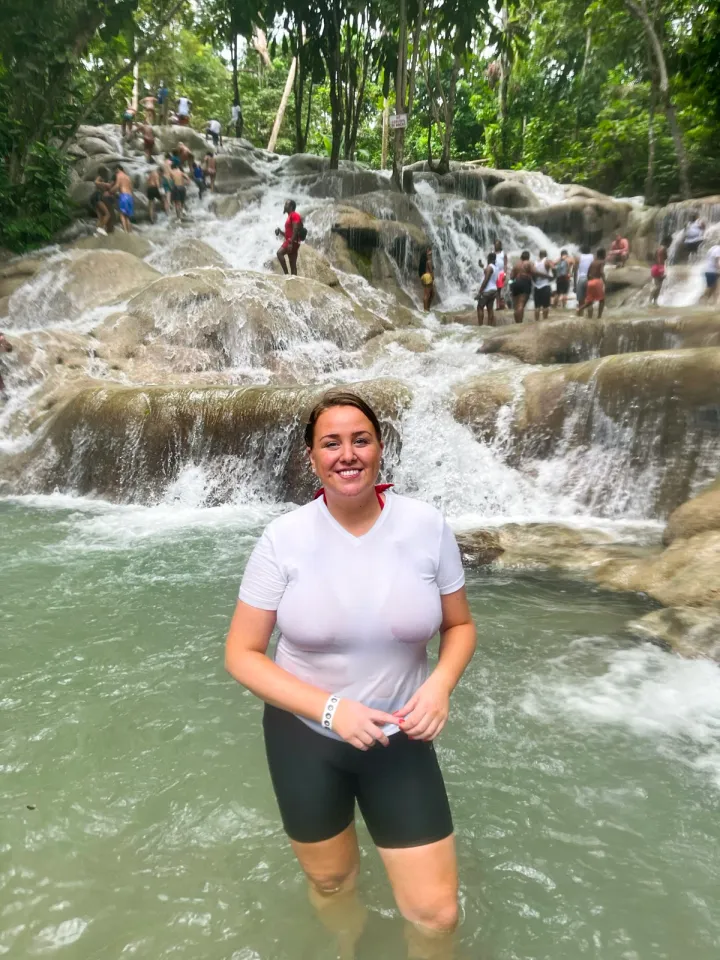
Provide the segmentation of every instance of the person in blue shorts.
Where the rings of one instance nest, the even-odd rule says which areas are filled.
[[[131,219],[134,215],[134,200],[132,182],[122,166],[118,165],[116,172],[114,190],[118,195],[118,210],[123,228],[128,233],[132,232]]]

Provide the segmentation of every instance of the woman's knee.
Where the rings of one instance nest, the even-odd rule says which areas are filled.
[[[358,866],[353,866],[347,870],[327,871],[307,874],[309,882],[314,891],[324,897],[330,897],[350,891],[354,888],[358,874]]]
[[[453,932],[458,925],[459,913],[457,900],[453,898],[439,898],[423,903],[409,905],[402,911],[405,918],[421,930],[436,934],[448,934]]]

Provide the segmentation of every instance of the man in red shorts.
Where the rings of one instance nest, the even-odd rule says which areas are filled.
[[[589,318],[593,319],[594,304],[598,303],[598,319],[602,319],[605,303],[605,276],[606,252],[604,248],[599,248],[595,257],[589,267],[587,277],[587,288],[583,305],[578,310],[578,315],[582,315],[586,309]]]
[[[302,225],[302,219],[296,211],[296,204],[294,200],[286,200],[284,206],[283,211],[287,216],[284,229],[284,242],[277,252],[277,256],[285,275],[289,274],[285,257],[289,262],[291,275],[297,275],[297,260],[300,243],[299,231]],[[275,231],[277,236],[283,236],[283,232],[279,228]]]

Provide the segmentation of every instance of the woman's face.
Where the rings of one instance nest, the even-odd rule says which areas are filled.
[[[379,472],[383,446],[376,435],[372,424],[360,410],[351,406],[337,406],[324,411],[318,418],[315,425],[313,445],[309,452],[312,468],[327,493],[348,497],[360,496],[375,485]]]

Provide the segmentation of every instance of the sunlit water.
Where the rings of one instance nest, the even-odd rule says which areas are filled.
[[[178,506],[116,507],[63,497],[0,502],[2,587],[0,663],[0,951],[11,956],[186,958],[190,960],[331,960],[337,950],[307,904],[303,880],[281,829],[262,752],[259,703],[224,674],[221,650],[243,565],[258,532],[276,510],[251,504],[206,510]],[[710,663],[686,661],[627,639],[626,622],[647,610],[642,601],[555,579],[469,575],[469,591],[479,630],[479,651],[454,697],[452,718],[438,745],[457,828],[461,878],[460,957],[500,960],[601,960],[716,960],[719,942],[720,673]],[[402,927],[378,859],[362,829],[363,863],[361,890],[370,918],[358,948],[357,960],[400,960],[404,955]]]

